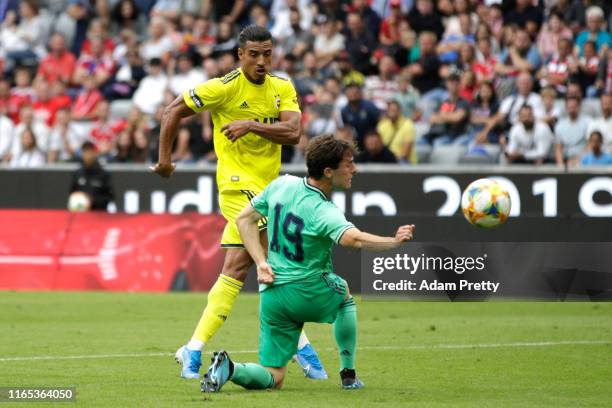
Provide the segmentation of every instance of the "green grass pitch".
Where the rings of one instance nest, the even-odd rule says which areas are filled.
[[[509,302],[467,303],[358,302],[358,338],[357,371],[367,387],[362,390],[344,391],[339,388],[338,364],[330,325],[307,324],[306,331],[332,377],[327,382],[306,380],[295,363],[290,364],[284,390],[278,391],[246,391],[230,383],[219,394],[203,396],[197,382],[179,379],[179,368],[171,355],[189,337],[205,302],[206,294],[42,293],[0,292],[0,386],[76,386],[77,405],[91,407],[217,407],[224,406],[341,407],[370,406],[459,407],[612,407],[612,303],[513,303]],[[244,293],[239,297],[231,317],[206,349],[207,357],[214,349],[225,348],[236,361],[257,361],[257,295]],[[38,406],[74,406],[46,403]]]

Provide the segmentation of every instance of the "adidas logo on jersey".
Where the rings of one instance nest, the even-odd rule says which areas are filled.
[[[238,107],[241,109],[248,109],[249,107],[248,103],[245,101]]]

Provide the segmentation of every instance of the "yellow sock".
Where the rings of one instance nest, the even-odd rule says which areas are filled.
[[[222,274],[220,274],[218,279],[211,289],[208,295],[208,302],[197,326],[194,333],[193,338],[206,344],[218,330],[228,317],[232,309],[235,300],[243,286],[243,282],[237,280]]]

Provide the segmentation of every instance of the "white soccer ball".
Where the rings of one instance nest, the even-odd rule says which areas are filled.
[[[83,212],[91,210],[91,200],[88,194],[80,191],[76,191],[72,193],[69,196],[67,208],[72,212]]]
[[[510,212],[511,204],[509,193],[497,182],[491,179],[483,178],[473,182],[464,190],[461,201],[462,209],[465,218],[473,225],[483,228],[492,228],[497,227],[506,221]]]

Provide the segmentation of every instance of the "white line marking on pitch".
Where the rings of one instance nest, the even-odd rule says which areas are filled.
[[[365,346],[357,347],[358,350],[412,350],[435,349],[473,349],[484,348],[543,347],[569,345],[595,345],[612,344],[612,340],[568,340],[566,341],[521,342],[507,343],[471,344],[448,344],[426,345],[388,346]],[[23,361],[46,360],[66,360],[99,359],[131,358],[154,357],[166,357],[173,356],[173,353],[137,353],[93,355],[53,356],[40,356],[10,357],[0,358],[0,362]],[[259,350],[230,350],[230,354],[236,354],[257,353]],[[335,351],[335,348],[326,348],[322,351]]]

